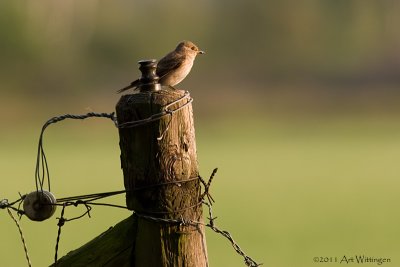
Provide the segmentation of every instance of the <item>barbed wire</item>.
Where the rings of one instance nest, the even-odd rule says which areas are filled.
[[[97,203],[93,202],[104,198],[132,191],[145,190],[158,186],[164,186],[170,184],[180,184],[187,181],[169,181],[171,182],[157,184],[150,186],[138,188],[131,190],[124,190],[77,196],[63,198],[57,199],[57,203],[52,205],[62,206],[61,216],[57,218],[58,222],[57,224],[58,228],[55,249],[54,266],[57,266],[59,245],[61,239],[62,227],[68,222],[79,219],[85,216],[91,217],[90,212],[92,209],[92,205],[110,206],[118,208],[127,209],[126,206],[115,205],[107,203]],[[238,254],[243,257],[246,266],[251,267],[261,266],[262,264],[258,263],[245,253],[235,241],[230,233],[226,230],[222,230],[216,226],[215,221],[216,217],[214,217],[212,209],[212,203],[204,201],[205,196],[215,202],[209,192],[212,181],[218,169],[214,169],[207,183],[200,175],[199,178],[204,188],[204,192],[200,195],[199,204],[203,204],[207,207],[209,217],[207,217],[208,221],[207,223],[183,218],[175,219],[169,219],[147,215],[152,213],[147,211],[143,213],[134,211],[137,216],[144,219],[160,223],[197,226],[201,225],[209,228],[227,239]],[[70,206],[74,206],[77,207],[83,205],[86,209],[84,213],[75,217],[67,219],[65,216],[65,209]],[[11,214],[10,209],[16,210],[18,214],[23,215],[24,211],[12,206],[23,202],[24,196],[19,199],[11,203],[4,199],[0,201],[0,208],[7,208]],[[20,231],[21,237],[23,243],[27,258],[29,258],[22,232],[22,228],[18,227]],[[166,213],[172,213],[181,212],[182,210],[172,211]],[[184,209],[194,208],[199,205],[197,204]],[[193,181],[193,179],[188,179],[188,181]]]
[[[151,216],[145,214],[141,214],[137,212],[134,213],[141,218],[160,223],[176,224],[183,225],[189,225],[198,226],[200,225],[208,227],[218,234],[220,234],[230,241],[231,244],[237,253],[244,258],[245,264],[249,267],[254,267],[261,266],[263,263],[258,263],[245,253],[235,241],[232,236],[228,231],[222,230],[215,225],[215,219],[218,218],[213,216],[212,203],[215,202],[211,195],[209,191],[212,181],[216,174],[218,169],[215,167],[207,183],[206,181],[199,176],[200,180],[204,187],[204,192],[200,195],[200,199],[201,203],[207,206],[209,215],[208,219],[208,223],[206,225],[204,222],[181,218],[179,219],[169,219]],[[206,195],[209,201],[209,202],[203,201]]]
[[[212,209],[212,205],[215,201],[209,191],[213,179],[217,171],[216,167],[207,182],[200,176],[178,181],[170,181],[152,185],[148,185],[128,190],[124,190],[83,195],[57,199],[56,203],[50,205],[62,206],[62,211],[57,224],[58,228],[55,249],[54,266],[57,266],[59,245],[61,237],[61,230],[65,223],[71,221],[79,219],[85,216],[91,217],[92,205],[99,205],[127,209],[126,206],[104,203],[93,202],[104,198],[124,193],[150,189],[155,187],[164,186],[175,184],[179,186],[183,183],[195,181],[199,180],[205,189],[200,195],[198,203],[179,210],[165,212],[163,211],[133,211],[137,216],[144,219],[162,223],[197,226],[202,225],[225,237],[231,244],[237,253],[244,258],[245,264],[249,267],[256,267],[261,265],[245,254],[238,244],[234,240],[231,234],[227,231],[219,229],[215,224],[216,217],[213,217]],[[156,140],[161,140],[168,129],[172,119],[173,114],[191,103],[193,100],[190,96],[189,92],[186,91],[183,96],[163,107],[162,111],[152,115],[144,119],[125,122],[119,124],[113,112],[111,113],[98,113],[92,112],[82,115],[77,115],[67,114],[54,117],[47,121],[43,126],[39,138],[37,158],[35,172],[36,192],[42,192],[47,179],[48,190],[50,191],[50,176],[48,164],[43,145],[43,137],[45,129],[50,125],[68,119],[81,120],[94,117],[111,119],[117,128],[130,128],[139,126],[159,120],[165,116],[170,116],[169,121],[164,131]],[[208,223],[186,219],[182,217],[178,219],[167,219],[160,217],[151,216],[148,214],[165,214],[178,213],[188,209],[193,209],[203,204],[208,207]],[[15,210],[20,217],[25,213],[19,208],[26,195],[20,195],[19,199],[11,203],[5,199],[0,201],[0,209],[6,208],[16,223],[20,233],[26,256],[29,266],[31,266],[27,249],[20,225],[12,214],[10,209]],[[66,208],[70,206],[80,206],[83,205],[86,209],[81,215],[68,219],[64,217]],[[174,105],[187,99],[187,101],[175,109],[169,109]],[[18,208],[13,207],[18,203]],[[204,201],[206,197],[208,202]]]
[[[216,226],[214,221],[218,217],[213,217],[212,206],[210,203],[202,201],[202,204],[206,205],[208,208],[209,217],[207,219],[209,220],[207,224],[203,222],[186,219],[182,218],[178,219],[170,219],[155,217],[143,214],[138,214],[136,211],[135,213],[138,217],[155,222],[162,223],[172,224],[187,225],[197,226],[201,225],[207,227],[208,227],[218,234],[220,234],[230,241],[231,244],[237,253],[244,258],[246,266],[251,267],[257,267],[262,265],[262,263],[258,263],[245,253],[235,241],[230,233],[226,230],[222,230]]]

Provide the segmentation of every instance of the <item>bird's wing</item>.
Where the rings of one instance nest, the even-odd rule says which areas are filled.
[[[173,71],[180,67],[184,61],[185,57],[185,55],[179,53],[173,52],[171,52],[164,57],[158,62],[157,67],[156,73],[159,77],[160,79],[172,71]]]
[[[121,93],[129,89],[133,88],[137,88],[139,85],[139,79],[136,79],[138,80],[133,81],[130,85],[118,90],[117,93]]]

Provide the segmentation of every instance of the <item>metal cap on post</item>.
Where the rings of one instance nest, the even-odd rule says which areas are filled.
[[[161,90],[161,84],[158,83],[159,79],[159,78],[156,73],[157,65],[157,60],[153,59],[149,59],[151,60],[142,60],[137,63],[141,64],[139,68],[142,73],[142,75],[140,79],[140,84],[139,89],[141,92],[148,91],[157,91]]]

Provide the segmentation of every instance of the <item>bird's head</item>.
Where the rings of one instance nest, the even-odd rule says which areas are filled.
[[[193,42],[189,41],[183,41],[179,43],[175,50],[177,52],[182,53],[186,53],[191,54],[197,56],[195,55],[201,54],[205,54],[205,52],[199,49]]]

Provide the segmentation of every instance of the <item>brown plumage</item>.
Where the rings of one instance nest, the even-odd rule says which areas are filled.
[[[156,73],[159,78],[159,84],[166,86],[174,86],[180,83],[189,73],[193,65],[194,60],[198,54],[205,54],[195,44],[189,41],[181,41],[175,49],[175,50],[169,53],[160,60],[157,65]],[[140,79],[137,79],[128,86],[117,91],[120,93],[132,88],[138,88],[141,84]]]

